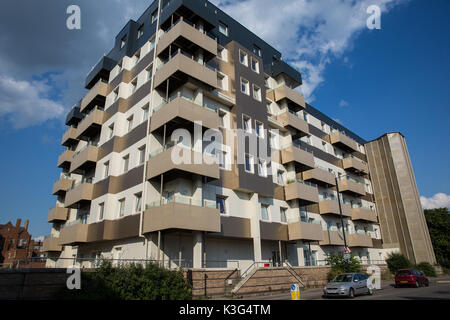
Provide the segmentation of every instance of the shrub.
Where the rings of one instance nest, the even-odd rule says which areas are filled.
[[[396,274],[397,271],[401,269],[407,269],[412,267],[412,264],[407,257],[399,253],[390,253],[387,258],[386,261],[388,267],[391,273]]]
[[[327,276],[329,282],[337,275],[341,273],[354,272],[362,272],[362,268],[361,263],[355,256],[351,255],[350,260],[350,264],[345,260],[342,254],[328,254],[326,258],[326,262],[331,268],[331,269]]]
[[[422,272],[427,276],[431,277],[435,277],[437,276],[435,268],[429,263],[427,262],[422,262],[418,264],[414,267],[416,268]]]
[[[67,299],[87,299],[91,300],[102,299],[139,300],[185,300],[191,298],[191,289],[187,282],[180,271],[174,271],[165,269],[155,264],[147,264],[145,267],[139,264],[128,264],[117,267],[113,267],[110,261],[102,261],[98,268],[94,271],[90,272],[82,272],[81,283],[81,290],[72,290],[64,289],[57,297]]]

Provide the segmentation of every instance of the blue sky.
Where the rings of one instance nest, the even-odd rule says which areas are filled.
[[[279,49],[287,59],[302,71],[305,80],[304,91],[309,103],[369,141],[389,131],[401,131],[406,137],[420,193],[426,206],[449,206],[450,176],[447,165],[450,155],[448,127],[444,121],[449,119],[450,84],[447,76],[450,72],[450,22],[447,16],[450,11],[450,2],[443,0],[381,0],[369,1],[383,6],[381,30],[368,30],[365,26],[365,14],[360,7],[348,1],[326,0],[312,4],[305,0],[282,1],[257,0],[225,1],[212,1],[239,21],[246,15],[246,26]],[[0,38],[7,40],[0,50],[0,144],[3,156],[0,161],[3,172],[0,182],[0,223],[29,218],[31,231],[34,236],[49,234],[50,226],[46,221],[48,211],[57,201],[51,194],[52,187],[59,174],[56,164],[58,155],[63,151],[59,141],[64,131],[64,118],[67,111],[85,92],[82,87],[83,79],[92,64],[112,47],[113,38],[129,18],[136,19],[149,2],[143,0],[135,1],[113,0],[109,2],[110,13],[106,14],[101,10],[101,1],[57,1],[42,0],[39,4],[41,10],[45,10],[39,18],[34,17],[35,10],[20,10],[27,2],[32,8],[32,0],[6,1],[5,9],[0,12]],[[65,8],[71,3],[79,3],[83,14],[93,18],[82,20],[82,31],[68,31],[60,25],[65,23]],[[271,6],[277,6],[286,16],[273,15],[261,22],[260,8],[265,7],[269,13]],[[11,29],[11,21],[20,19],[25,30]],[[34,48],[26,43],[35,39],[39,40]],[[282,20],[292,26],[288,29],[282,25]],[[272,30],[270,22],[281,27]]]

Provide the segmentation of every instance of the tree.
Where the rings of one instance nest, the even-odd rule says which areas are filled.
[[[408,269],[413,267],[413,266],[409,259],[405,256],[399,253],[390,253],[387,258],[386,261],[388,268],[392,274],[396,274],[398,270],[403,269]]]
[[[361,262],[352,254],[350,258],[350,264],[345,260],[342,254],[327,254],[326,260],[326,264],[332,268],[328,274],[328,280],[330,281],[337,275],[341,273],[354,272],[361,272],[362,270]]]
[[[438,209],[424,210],[425,216],[429,231],[431,240],[434,250],[437,262],[443,267],[450,268],[450,214],[448,208],[440,208]]]

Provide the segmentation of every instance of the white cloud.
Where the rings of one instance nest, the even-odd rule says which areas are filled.
[[[341,107],[345,107],[349,106],[349,103],[347,101],[343,100],[342,99],[339,103],[340,108]]]
[[[333,58],[340,57],[346,51],[351,49],[354,38],[361,32],[366,29],[366,21],[369,16],[366,11],[370,5],[379,5],[384,14],[394,6],[408,0],[364,0],[358,1],[324,0],[319,1],[301,0],[212,0],[218,6],[263,39],[277,48],[283,55],[284,59],[292,64],[300,70],[304,79],[303,92],[309,102],[314,101],[314,91],[324,80],[324,70]],[[261,10],[271,13],[261,15]]]
[[[16,129],[40,123],[50,119],[54,119],[59,117],[64,113],[64,108],[58,103],[47,98],[51,88],[45,81],[19,81],[7,76],[0,76],[0,117],[5,117]]]
[[[450,208],[450,195],[443,193],[438,193],[433,196],[429,198],[428,198],[421,196],[420,198],[422,206],[424,209],[445,208]]]

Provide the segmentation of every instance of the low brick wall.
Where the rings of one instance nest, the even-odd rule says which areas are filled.
[[[192,286],[192,293],[193,297],[210,296],[223,296],[230,295],[231,289],[235,285],[236,279],[240,276],[240,272],[238,269],[235,273],[233,269],[222,269],[218,270],[204,269],[193,269],[183,271],[185,277]],[[231,284],[228,283],[227,278],[231,280]]]
[[[0,300],[35,300],[54,299],[57,292],[66,286],[67,277],[70,276],[66,273],[66,269],[38,269],[34,268],[32,269],[4,269],[0,270]]]

